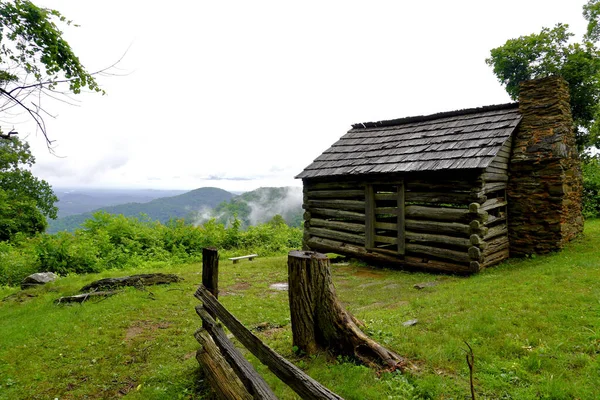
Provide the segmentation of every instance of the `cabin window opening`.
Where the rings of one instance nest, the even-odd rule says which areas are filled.
[[[404,220],[405,215],[404,200],[404,187],[403,182],[391,185],[379,184],[367,185],[365,191],[365,209],[366,225],[365,246],[368,250],[392,253],[398,255],[404,255],[405,249],[405,243]]]

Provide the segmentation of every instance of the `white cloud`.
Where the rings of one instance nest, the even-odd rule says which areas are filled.
[[[157,6],[150,2],[106,0],[102,2],[46,0],[43,4],[57,9],[82,27],[65,29],[66,37],[82,60],[93,71],[114,62],[131,45],[120,67],[129,75],[100,79],[108,95],[81,95],[81,107],[52,106],[59,118],[47,121],[50,133],[58,143],[59,158],[48,155],[40,136],[29,136],[39,164],[35,172],[55,186],[75,185],[196,189],[202,186],[217,186],[229,190],[248,190],[263,186],[301,185],[292,178],[348,130],[352,123],[404,117],[510,101],[484,61],[490,49],[504,43],[507,39],[539,31],[558,22],[569,23],[578,35],[585,29],[581,11],[584,1],[541,0],[486,2],[472,0],[413,2],[306,1],[301,3],[272,1],[191,2],[176,0]],[[19,132],[33,131],[32,126],[22,126]]]

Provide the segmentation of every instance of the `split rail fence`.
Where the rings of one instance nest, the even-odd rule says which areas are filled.
[[[202,283],[194,294],[203,303],[195,308],[202,321],[202,328],[196,331],[195,337],[201,346],[197,353],[196,358],[203,367],[210,385],[220,399],[278,399],[269,386],[229,339],[222,328],[216,321],[217,319],[230,330],[240,343],[244,346],[276,375],[281,380],[299,395],[303,399],[334,399],[341,400],[342,398],[323,386],[265,344],[249,330],[218,301],[218,265],[219,255],[215,248],[204,248],[203,255]]]

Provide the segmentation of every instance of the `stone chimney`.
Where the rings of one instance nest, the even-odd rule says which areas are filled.
[[[519,109],[522,119],[513,139],[513,149],[509,165],[508,200],[508,219],[510,250],[511,256],[523,256],[529,254],[541,254],[558,250],[583,231],[582,200],[582,176],[570,109],[568,84],[561,77],[551,76],[522,83],[520,88]]]

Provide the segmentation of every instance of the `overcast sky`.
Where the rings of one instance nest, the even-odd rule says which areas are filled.
[[[180,1],[156,2],[125,0],[75,1],[44,0],[35,3],[57,9],[81,26],[65,29],[65,37],[90,72],[108,66],[126,53],[119,65],[118,76],[98,78],[107,95],[89,94],[78,95],[79,107],[45,103],[57,119],[47,119],[49,136],[56,141],[56,157],[48,153],[42,138],[31,125],[16,125],[22,139],[26,136],[38,161],[33,172],[55,187],[96,187],[193,189],[212,185],[228,190],[250,190],[263,186],[302,185],[292,178],[347,131],[353,123],[389,119],[509,102],[508,96],[484,61],[492,48],[502,45],[507,39],[538,32],[543,26],[552,27],[558,22],[568,23],[579,39],[585,28],[581,0],[427,1]]]

